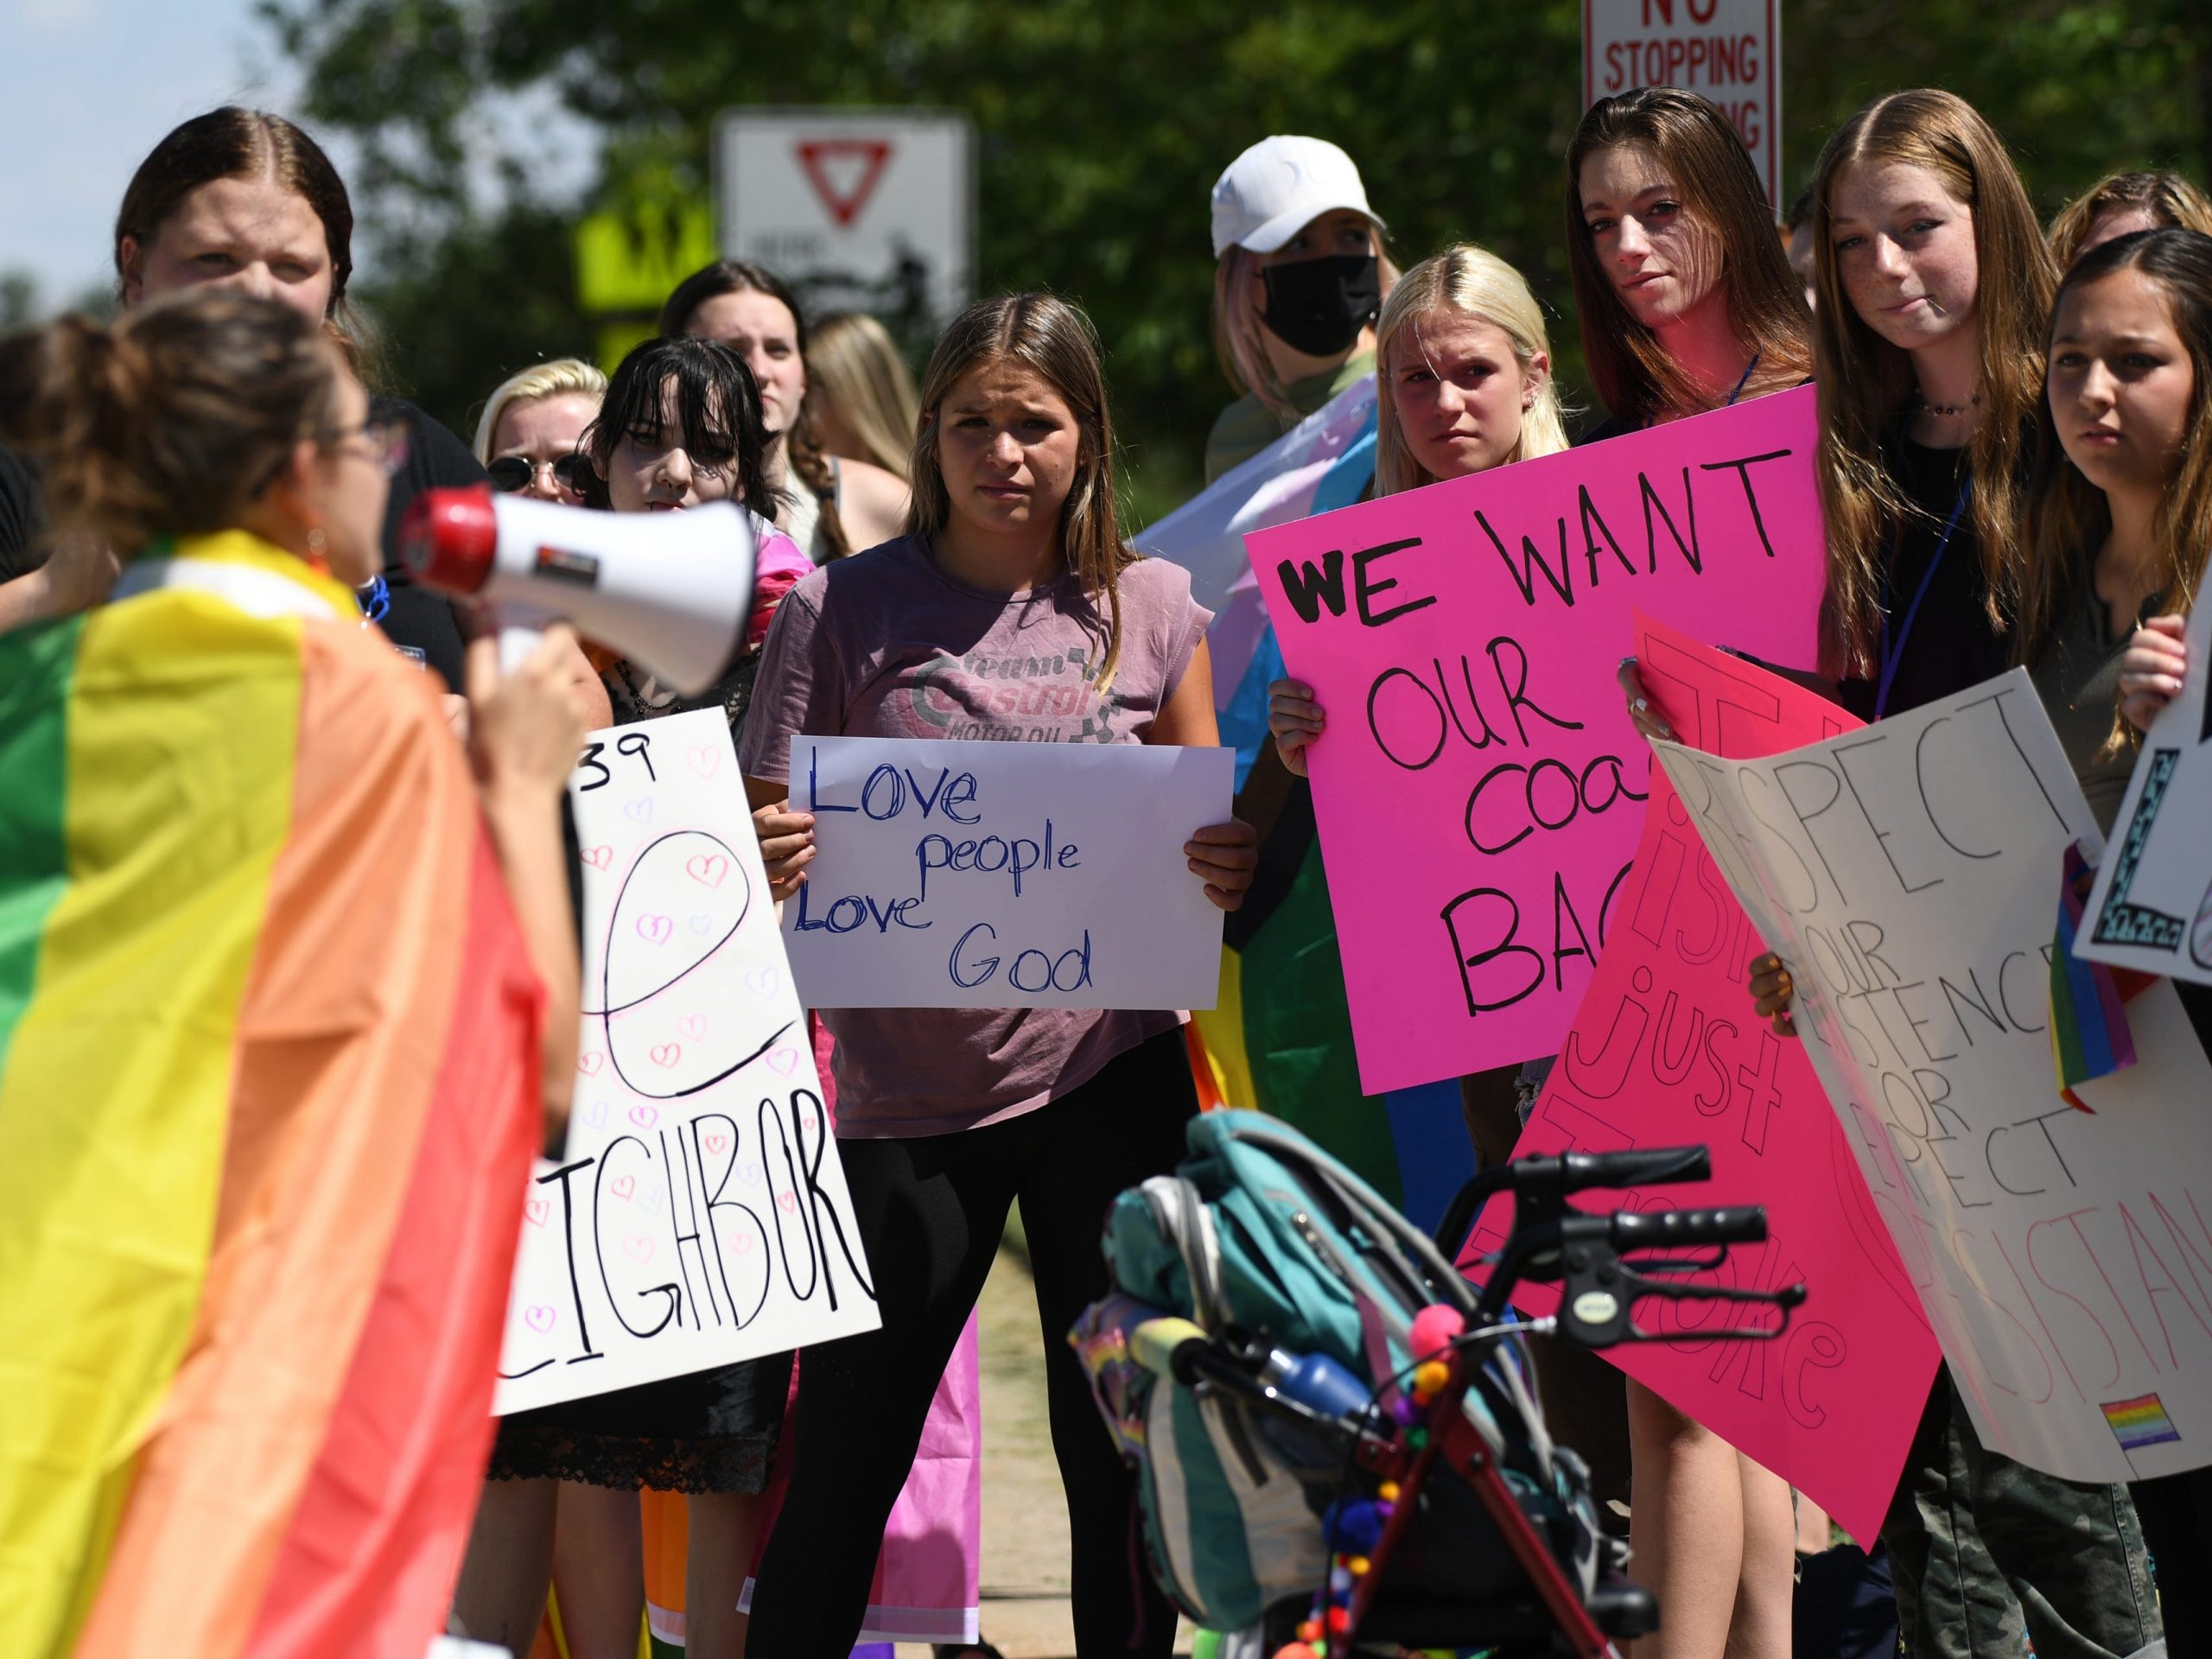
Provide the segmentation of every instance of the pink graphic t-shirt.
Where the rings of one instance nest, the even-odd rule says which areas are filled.
[[[907,537],[813,571],[782,601],[769,634],[739,753],[747,777],[787,783],[793,735],[1115,743],[1141,743],[1185,671],[1212,616],[1192,598],[1187,571],[1165,561],[1142,559],[1121,572],[1122,648],[1114,682],[1103,696],[1096,690],[1107,639],[1103,602],[1095,607],[1074,577],[1009,595],[974,588],[944,574],[919,539]],[[825,1010],[822,1017],[835,1037],[838,1134],[849,1137],[918,1136],[957,1132],[1027,1112],[1084,1084],[1115,1056],[1178,1023],[1173,1011],[935,1008]]]

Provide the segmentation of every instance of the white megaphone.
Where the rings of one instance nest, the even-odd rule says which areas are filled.
[[[550,622],[566,620],[588,639],[620,653],[680,695],[695,696],[715,684],[736,650],[751,607],[757,545],[750,514],[734,503],[719,502],[678,512],[627,515],[558,505],[477,487],[428,489],[410,504],[401,524],[401,562],[425,586],[481,601],[499,632],[502,671],[512,671]]]

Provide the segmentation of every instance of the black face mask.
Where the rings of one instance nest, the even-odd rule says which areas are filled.
[[[1270,267],[1262,272],[1267,301],[1261,319],[1275,335],[1294,349],[1312,357],[1330,357],[1345,351],[1377,313],[1381,302],[1379,259],[1375,256],[1327,256]]]

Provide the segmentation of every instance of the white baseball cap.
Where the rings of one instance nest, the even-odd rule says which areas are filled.
[[[1262,253],[1277,251],[1306,224],[1325,213],[1349,209],[1363,214],[1380,230],[1387,228],[1370,208],[1355,163],[1341,148],[1323,139],[1275,134],[1248,148],[1221,175],[1211,194],[1211,235],[1216,258],[1233,245]]]

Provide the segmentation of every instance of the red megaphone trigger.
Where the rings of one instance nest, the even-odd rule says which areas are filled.
[[[404,512],[399,537],[401,561],[414,580],[428,587],[457,594],[474,594],[484,588],[493,567],[498,541],[498,521],[490,489],[480,486],[432,488],[418,494]]]

